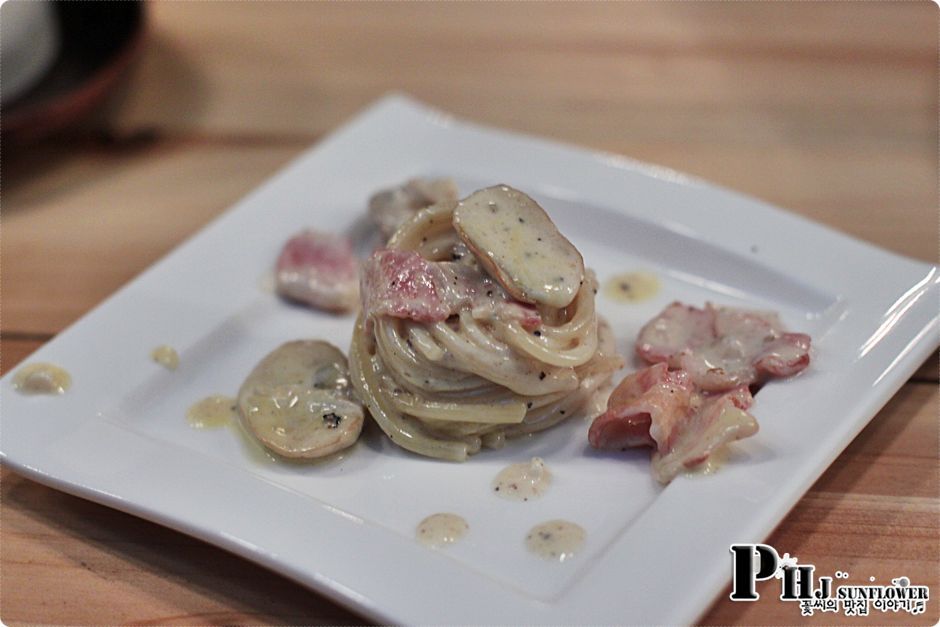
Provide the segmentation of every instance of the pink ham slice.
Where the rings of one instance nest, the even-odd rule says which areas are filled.
[[[672,368],[680,368],[687,371],[696,385],[704,390],[715,392],[760,382],[772,377],[790,376],[806,369],[810,360],[810,337],[804,334],[785,332],[776,314],[767,312],[755,312],[731,308],[717,308],[710,304],[701,309],[675,302],[644,326],[639,335],[636,347],[637,353],[649,363],[667,363]]]
[[[694,388],[686,372],[669,372],[666,364],[660,363],[629,375],[615,389],[608,400],[607,411],[595,419],[589,431],[589,442],[594,448],[621,450],[636,446],[657,446],[657,439],[654,434],[664,441],[668,439],[668,434],[674,431],[677,423],[685,418],[690,411]]]
[[[589,431],[589,441],[594,448],[620,450],[636,446],[654,447],[652,466],[654,476],[662,483],[667,483],[684,470],[694,469],[707,462],[714,453],[729,442],[753,435],[758,429],[756,420],[745,411],[754,400],[747,388],[743,386],[719,395],[703,395],[697,391],[688,373],[681,371],[669,371],[665,363],[660,363],[634,373],[625,378],[611,394],[606,412],[595,419]]]
[[[308,304],[316,308],[332,311],[345,312],[354,310],[358,303],[358,264],[348,239],[339,235],[322,233],[312,230],[305,230],[290,238],[283,248],[276,265],[276,288],[278,293],[287,298]]]
[[[422,322],[435,322],[445,320],[454,312],[457,305],[447,298],[447,278],[439,265],[429,261],[413,251],[381,250],[373,254],[364,267],[361,283],[363,310],[370,316],[384,315],[401,318],[406,318]]]
[[[361,289],[364,311],[370,316],[389,316],[424,322],[437,322],[445,320],[463,309],[495,304],[498,315],[518,319],[523,327],[530,330],[538,328],[542,322],[538,312],[534,307],[509,299],[505,292],[478,268],[462,263],[429,261],[416,252],[386,249],[377,251],[363,267]]]

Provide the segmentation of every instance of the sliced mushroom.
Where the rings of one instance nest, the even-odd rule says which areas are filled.
[[[430,179],[414,178],[397,187],[380,190],[369,199],[369,215],[386,239],[419,210],[441,202],[456,202],[458,195],[457,185],[450,178]]]
[[[562,235],[546,213],[535,201],[524,193],[503,184],[477,191],[457,204],[452,222],[460,236],[492,276],[515,298],[524,302],[561,308],[571,304],[579,290],[584,274],[583,260],[577,249]]]
[[[242,422],[248,431],[270,450],[286,458],[318,458],[351,446],[358,438],[364,422],[363,408],[351,398],[346,357],[337,348],[324,341],[301,340],[285,343],[261,360],[243,383],[238,393],[238,407]]]

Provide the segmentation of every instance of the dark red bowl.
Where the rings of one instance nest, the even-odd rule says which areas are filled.
[[[75,2],[64,1],[54,3],[62,39],[59,53],[53,65],[37,85],[10,103],[3,105],[0,120],[0,130],[4,146],[28,144],[55,133],[80,120],[101,103],[138,55],[143,45],[145,29],[145,4],[141,2]]]

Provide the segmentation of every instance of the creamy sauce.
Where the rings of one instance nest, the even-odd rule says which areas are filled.
[[[716,473],[724,466],[731,454],[731,446],[725,445],[713,451],[705,461],[691,468],[686,468],[684,475],[691,477],[712,475]]]
[[[718,470],[729,453],[728,444],[738,439],[750,436],[757,432],[758,426],[754,417],[742,410],[732,406],[723,409],[716,419],[703,430],[688,430],[680,434],[671,450],[664,455],[654,452],[651,461],[651,468],[655,478],[665,485],[680,473],[695,474],[712,474]],[[698,464],[691,464],[690,460],[703,459]]]
[[[494,493],[505,499],[519,501],[527,501],[542,496],[551,484],[552,475],[541,458],[534,457],[528,462],[516,463],[505,468],[496,476],[492,484]]]
[[[615,301],[629,303],[635,303],[647,300],[656,295],[660,289],[659,279],[652,273],[641,271],[618,274],[612,277],[605,282],[602,293],[608,298]]]
[[[25,365],[16,372],[13,379],[13,387],[22,394],[62,394],[71,387],[71,376],[67,371],[56,365],[49,363],[38,362]]]
[[[236,399],[222,395],[212,395],[197,402],[188,409],[186,416],[191,427],[198,429],[207,429],[224,427],[232,423],[237,418]]]
[[[232,431],[237,433],[237,436],[242,445],[242,449],[248,459],[260,465],[269,465],[281,462],[285,458],[281,458],[272,453],[254,438],[244,427],[242,420],[233,417],[229,424]]]
[[[562,562],[572,558],[583,546],[586,536],[585,530],[577,524],[563,520],[552,520],[537,525],[530,530],[525,539],[526,548],[531,552],[547,560]]]
[[[179,365],[179,357],[177,351],[172,347],[168,345],[162,345],[153,349],[151,353],[151,357],[153,361],[171,371],[176,370]]]
[[[454,543],[459,540],[465,535],[469,528],[467,521],[460,516],[452,513],[438,513],[427,517],[420,522],[416,528],[415,537],[417,541],[428,547],[437,548]]]

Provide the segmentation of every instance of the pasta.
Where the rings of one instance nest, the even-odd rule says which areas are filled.
[[[381,429],[399,446],[424,456],[459,461],[485,447],[500,447],[506,439],[544,430],[587,408],[596,393],[610,381],[611,374],[622,366],[610,327],[597,317],[594,306],[597,283],[592,271],[582,271],[571,302],[562,307],[518,301],[480,263],[480,254],[499,259],[500,250],[479,251],[480,241],[470,240],[454,227],[455,212],[463,203],[448,202],[424,209],[399,228],[383,251],[377,252],[362,271],[363,308],[357,321],[350,349],[350,371],[353,385]],[[502,186],[497,193],[521,193]]]

